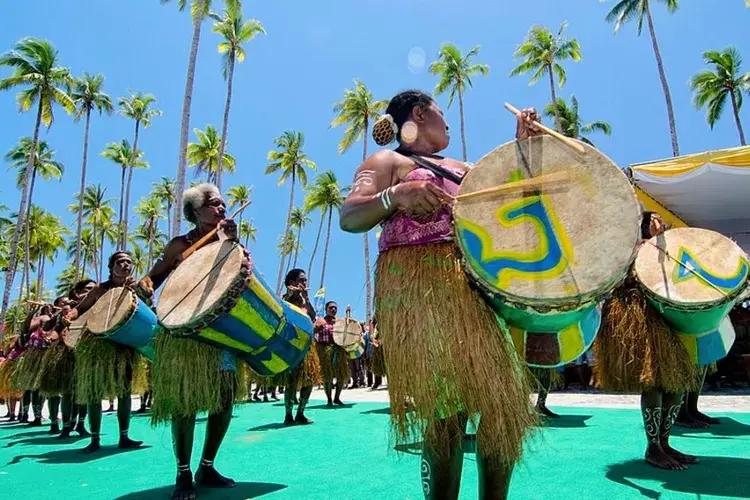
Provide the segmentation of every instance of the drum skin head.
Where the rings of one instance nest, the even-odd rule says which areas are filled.
[[[508,301],[533,306],[565,306],[593,300],[611,290],[625,275],[634,258],[635,247],[639,240],[641,211],[633,189],[625,174],[608,158],[591,146],[582,143],[586,153],[580,154],[549,135],[504,144],[481,158],[467,174],[460,187],[459,195],[493,187],[501,184],[566,170],[572,179],[566,183],[545,187],[539,192],[516,192],[484,196],[456,202],[454,213],[456,241],[463,254],[465,269],[486,292],[499,295]]]
[[[242,279],[241,273],[244,255],[241,245],[225,240],[206,245],[195,252],[171,273],[160,296],[156,311],[160,321],[166,328],[183,326],[196,322],[219,306],[226,297],[229,290],[237,286],[237,279]]]
[[[640,247],[635,263],[635,271],[639,282],[657,301],[688,308],[700,308],[727,301],[741,293],[747,283],[750,267],[747,256],[737,244],[725,236],[712,230],[685,227],[671,229],[662,234],[649,240]]]
[[[135,300],[134,293],[130,290],[123,287],[116,287],[109,290],[101,297],[88,312],[88,320],[86,324],[87,329],[95,334],[104,334],[115,330],[125,322],[132,314],[134,310]]]
[[[356,349],[356,347],[362,338],[362,333],[360,323],[353,319],[349,319],[347,324],[347,318],[337,318],[334,325],[333,336],[336,344],[342,347]]]
[[[64,342],[68,347],[73,348],[75,347],[84,331],[88,320],[88,315],[90,311],[86,311],[86,312],[73,321],[64,332],[63,337]]]

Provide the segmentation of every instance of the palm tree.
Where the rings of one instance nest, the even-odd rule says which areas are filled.
[[[175,202],[175,185],[174,180],[162,176],[160,181],[153,184],[153,191],[151,192],[151,196],[159,200],[166,205],[167,211],[167,235],[168,239],[172,239],[171,228],[171,215],[172,207]]]
[[[566,72],[560,62],[570,59],[577,62],[581,60],[580,45],[576,38],[566,39],[562,36],[568,23],[562,23],[556,36],[545,26],[532,26],[523,43],[515,50],[514,57],[524,59],[522,63],[510,72],[510,77],[533,72],[529,85],[535,84],[546,74],[548,75],[551,94],[551,103],[557,103],[555,88],[555,73],[557,76],[558,84],[561,88],[566,82]],[[562,131],[559,114],[555,114],[555,126],[558,131]]]
[[[175,209],[171,234],[180,235],[182,197],[185,186],[185,179],[187,164],[187,152],[189,133],[192,97],[196,64],[200,39],[202,22],[210,15],[212,0],[190,0],[190,12],[193,24],[193,29],[183,102],[181,124],[178,165],[176,177],[176,190]],[[188,4],[188,0],[177,0],[178,9],[183,12]],[[160,0],[163,5],[171,0]]]
[[[297,247],[298,243],[297,237],[293,232],[289,232],[279,237],[279,241],[277,245],[277,249],[279,250],[279,254],[284,257],[287,262],[285,268],[285,272],[289,272],[289,264],[291,261],[290,257],[294,252]]]
[[[141,159],[142,155],[142,151],[137,151],[131,147],[127,139],[123,139],[120,143],[108,143],[101,155],[110,160],[121,168],[121,179],[120,198],[118,222],[119,231],[118,242],[118,249],[125,249],[126,246],[125,225],[124,221],[127,217],[127,213],[124,208],[126,200],[126,172],[133,168],[148,168],[148,163]]]
[[[219,150],[216,178],[216,186],[221,189],[222,160],[228,136],[228,125],[231,102],[234,71],[236,62],[242,63],[245,58],[245,51],[242,45],[260,34],[267,34],[260,21],[253,19],[243,20],[242,7],[240,0],[226,0],[226,6],[222,16],[212,15],[216,22],[213,27],[213,32],[221,35],[225,40],[218,45],[218,50],[223,56],[223,75],[227,83],[227,93],[223,117],[222,138]]]
[[[59,251],[65,248],[65,241],[64,236],[70,234],[69,229],[65,226],[60,218],[35,206],[33,210],[39,213],[33,213],[29,219],[33,224],[31,228],[32,237],[31,242],[34,249],[33,255],[36,262],[37,278],[36,288],[37,296],[37,300],[41,299],[41,294],[44,288],[44,277],[45,265],[47,261],[54,261]]]
[[[253,224],[252,220],[245,220],[240,222],[239,227],[239,237],[245,239],[245,247],[248,247],[250,241],[255,242],[256,240],[257,228]]]
[[[32,149],[33,143],[31,138],[25,137],[20,140],[17,146],[5,155],[5,160],[10,162],[12,167],[18,168],[17,181],[17,187],[23,191],[24,182],[27,178],[26,171],[29,165],[33,165],[30,181],[28,187],[28,208],[25,216],[28,220],[33,204],[33,195],[37,174],[44,180],[61,180],[64,170],[64,165],[54,159],[55,151],[49,148],[46,142],[42,140],[38,141],[36,149]],[[30,257],[30,234],[31,228],[24,232],[24,254]],[[30,264],[29,259],[24,259],[24,269],[26,284],[30,283],[29,268]]]
[[[324,250],[321,274],[320,287],[323,287],[325,283],[325,273],[331,234],[332,215],[335,210],[339,210],[343,203],[345,195],[349,188],[339,186],[336,176],[330,169],[316,177],[314,185],[306,199],[305,211],[310,212],[313,210],[320,209],[322,213],[322,217],[328,216],[326,240]]]
[[[55,105],[61,105],[66,112],[74,112],[74,104],[67,92],[71,80],[70,71],[66,68],[57,66],[58,52],[48,41],[33,38],[24,38],[16,44],[15,49],[0,57],[0,65],[15,68],[12,75],[0,81],[0,91],[18,87],[23,88],[16,97],[20,112],[29,111],[36,103],[37,109],[32,140],[32,151],[36,151],[40,128],[42,124],[49,128],[53,122]],[[19,219],[15,227],[10,247],[9,264],[6,271],[5,285],[0,313],[0,318],[4,315],[8,307],[15,274],[21,230],[28,230],[23,217],[27,210],[27,190],[33,169],[30,162],[24,180],[19,205]],[[29,162],[33,161],[34,155],[29,155]]]
[[[294,252],[293,267],[296,268],[299,254],[301,247],[301,233],[303,229],[312,220],[308,217],[308,213],[302,208],[296,207],[292,210],[290,218],[291,222],[291,227],[297,230],[296,241]]]
[[[111,220],[114,216],[114,210],[111,206],[113,200],[106,197],[106,188],[99,184],[87,186],[84,192],[82,205],[78,198],[75,204],[69,206],[68,210],[76,214],[81,204],[86,226],[84,230],[83,244],[85,249],[90,248],[94,269],[96,273],[97,281],[101,281],[101,272],[103,261],[103,248],[105,238],[111,239],[114,226],[112,225]],[[87,242],[86,231],[90,234],[91,241]],[[115,232],[114,238],[119,241],[119,233]]]
[[[667,107],[668,118],[673,152],[673,156],[679,156],[679,148],[672,100],[661,55],[656,36],[650,5],[650,0],[620,0],[610,11],[606,17],[607,22],[615,22],[615,33],[624,24],[631,21],[637,21],[637,33],[639,37],[642,31],[644,18],[647,20],[653,48],[662,87]],[[677,0],[657,0],[665,4],[669,13],[673,13],[679,8]]]
[[[611,127],[607,122],[597,121],[583,125],[582,120],[579,114],[579,103],[575,96],[571,96],[571,103],[570,108],[562,98],[558,98],[556,105],[548,104],[543,113],[549,117],[558,117],[561,131],[565,136],[578,139],[591,145],[595,145],[584,135],[597,131],[609,136],[611,135]]]
[[[142,275],[149,271],[150,267],[147,261],[147,255],[142,246],[133,241],[132,242],[132,249],[131,254],[133,262],[134,267],[134,271],[136,275]],[[137,238],[132,238],[134,240]]]
[[[227,195],[230,208],[239,207],[250,200],[253,189],[253,185],[249,187],[243,184],[235,185],[227,191]],[[241,224],[243,215],[241,212],[239,215],[239,224]]]
[[[163,213],[164,208],[162,202],[158,199],[153,197],[149,197],[141,200],[140,204],[135,209],[136,213],[140,216],[141,220],[140,232],[145,236],[147,247],[147,259],[149,270],[153,261],[153,252],[154,242],[158,235],[158,221],[164,218]]]
[[[79,276],[87,277],[86,266],[92,270],[97,281],[99,280],[98,273],[98,267],[97,262],[98,256],[97,245],[92,228],[88,227],[83,229],[81,239],[81,258]],[[77,250],[77,239],[71,239],[68,243],[66,250],[68,258],[74,258]]]
[[[139,131],[140,127],[147,128],[151,125],[151,119],[162,114],[161,110],[149,108],[156,102],[155,97],[149,94],[144,94],[140,92],[130,92],[130,98],[121,97],[117,100],[120,107],[119,113],[127,118],[134,120],[135,124],[134,129],[134,134],[133,151],[138,152]],[[124,217],[123,221],[124,225],[121,244],[123,249],[127,248],[127,242],[129,209],[130,191],[135,164],[131,163],[128,169],[128,176],[126,188],[124,207]],[[132,155],[131,161],[136,161],[136,155]]]
[[[722,113],[728,96],[730,97],[735,120],[742,146],[747,145],[739,113],[742,105],[742,92],[750,92],[750,72],[741,73],[742,57],[736,48],[731,47],[720,51],[707,51],[703,53],[705,63],[714,65],[716,71],[706,70],[695,75],[691,80],[690,85],[695,94],[693,101],[697,108],[707,107],[707,120],[712,130]]]
[[[281,172],[278,183],[280,187],[287,179],[291,179],[291,184],[289,204],[284,235],[290,233],[292,210],[294,206],[294,195],[295,185],[298,179],[303,188],[307,186],[307,169],[314,170],[318,167],[307,155],[303,150],[304,144],[304,136],[302,132],[290,131],[285,131],[282,135],[273,140],[277,148],[268,152],[267,158],[270,162],[265,171],[266,175]],[[282,256],[279,268],[276,291],[280,294],[284,267],[284,256]]]
[[[435,89],[435,94],[440,95],[449,92],[448,109],[457,95],[458,97],[463,160],[467,161],[467,154],[465,133],[463,96],[467,89],[474,86],[471,79],[473,75],[480,74],[485,76],[489,74],[489,66],[485,64],[472,64],[472,60],[479,52],[481,46],[475,46],[464,56],[453,43],[444,43],[438,51],[438,60],[429,65],[429,72],[439,77],[439,81]]]
[[[76,106],[75,118],[76,122],[85,116],[83,155],[81,171],[80,194],[79,200],[83,202],[83,194],[86,184],[88,152],[89,146],[89,136],[91,112],[96,109],[100,114],[105,113],[110,116],[113,111],[113,106],[110,96],[102,91],[104,76],[100,74],[94,75],[84,72],[83,77],[75,80],[71,96]],[[82,213],[82,207],[79,207],[76,236],[77,246],[73,267],[75,271],[74,280],[79,277],[81,250],[81,240],[83,224]]]
[[[346,89],[342,100],[334,105],[334,112],[336,116],[329,127],[335,127],[345,124],[347,125],[343,138],[339,144],[339,154],[342,154],[353,146],[353,144],[363,138],[363,162],[366,160],[370,120],[375,121],[387,107],[389,101],[385,100],[374,101],[372,94],[360,80],[355,79],[353,88]],[[371,302],[372,298],[371,287],[370,255],[369,246],[369,232],[363,233],[366,289],[366,319],[368,323],[371,316]]]
[[[194,132],[199,142],[189,143],[187,156],[188,164],[196,167],[195,175],[197,176],[203,173],[207,175],[206,182],[210,182],[215,179],[218,169],[218,163],[219,151],[221,147],[221,139],[218,135],[216,128],[211,125],[207,125],[205,131],[196,128]],[[223,168],[233,173],[236,163],[234,157],[225,152],[223,155]]]
[[[55,289],[55,293],[57,297],[67,295],[74,287],[77,282],[82,279],[89,279],[85,272],[82,276],[78,274],[79,271],[74,263],[70,263],[57,277],[57,283]]]

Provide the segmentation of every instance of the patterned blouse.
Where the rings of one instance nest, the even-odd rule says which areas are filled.
[[[335,318],[330,318],[326,316],[324,319],[325,323],[321,325],[315,327],[315,332],[314,336],[317,343],[325,345],[329,345],[334,343],[334,339],[333,334],[334,328]]]

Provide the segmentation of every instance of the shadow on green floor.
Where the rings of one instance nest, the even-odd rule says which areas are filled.
[[[747,478],[750,470],[750,459],[730,457],[700,456],[700,464],[691,466],[685,471],[670,471],[658,469],[647,464],[642,460],[633,460],[608,466],[607,479],[616,483],[635,489],[643,496],[654,499],[660,498],[662,493],[636,484],[631,480],[651,480],[660,482],[663,489],[675,492],[684,493],[700,498],[704,496],[712,496],[736,498],[750,498],[750,483]]]
[[[592,415],[561,415],[557,418],[544,418],[541,424],[541,427],[556,428],[582,428],[587,427],[586,421],[592,418]]]
[[[72,435],[68,438],[64,440],[58,439],[58,435],[52,435],[45,432],[44,435],[38,435],[30,436],[26,435],[19,439],[6,443],[4,448],[8,448],[19,445],[48,446],[58,445],[74,443],[80,440],[84,439],[84,437],[76,435]]]
[[[24,460],[33,460],[41,464],[83,464],[111,456],[127,453],[142,451],[152,447],[147,445],[132,449],[120,449],[116,445],[108,446],[104,445],[100,450],[94,453],[82,453],[79,448],[58,450],[52,451],[45,453],[33,455],[20,455],[13,457],[7,465],[14,465],[19,463]]]
[[[699,429],[693,429],[674,426],[671,434],[677,436],[691,438],[706,438],[710,435],[712,439],[725,437],[724,438],[750,435],[750,425],[740,422],[733,418],[724,417],[719,419],[720,423],[711,425],[707,428]]]
[[[255,498],[275,492],[287,488],[287,485],[272,483],[259,483],[239,482],[234,488],[217,490],[218,489],[198,489],[198,494],[201,499],[221,500],[242,500],[250,498]],[[147,500],[162,498],[168,498],[173,489],[173,486],[167,486],[133,493],[118,497],[116,500]]]
[[[373,410],[369,410],[361,412],[361,414],[380,415],[391,415],[390,406],[386,406],[388,407],[375,409]]]
[[[337,405],[329,406],[325,403],[316,405],[308,406],[308,409],[314,410],[321,410],[319,409],[327,410],[331,410],[349,408],[353,408],[357,403],[345,403],[342,405]]]

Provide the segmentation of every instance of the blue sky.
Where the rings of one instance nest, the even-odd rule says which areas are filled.
[[[289,190],[263,174],[273,138],[290,129],[303,131],[307,152],[321,170],[332,169],[343,183],[349,183],[361,158],[361,143],[341,157],[336,151],[343,129],[329,129],[333,106],[354,78],[361,78],[378,98],[388,98],[403,88],[433,89],[436,81],[426,70],[443,41],[452,41],[465,51],[477,44],[483,46],[477,61],[491,65],[490,77],[478,77],[465,102],[468,150],[471,161],[512,138],[515,124],[501,103],[541,108],[549,99],[549,88],[542,83],[529,88],[527,77],[507,78],[515,63],[511,55],[532,24],[543,24],[555,29],[565,20],[569,23],[567,34],[581,41],[583,61],[567,64],[568,82],[558,93],[565,98],[577,95],[584,120],[606,120],[613,126],[612,138],[592,136],[598,147],[621,166],[671,156],[665,106],[648,34],[637,38],[634,26],[626,26],[616,35],[603,18],[614,3],[591,0],[531,0],[524,2],[477,0],[388,0],[370,1],[319,0],[314,2],[245,2],[245,16],[260,19],[269,34],[247,44],[247,60],[237,68],[229,132],[229,150],[237,158],[237,173],[224,181],[225,187],[241,183],[255,186],[253,204],[247,213],[259,228],[258,241],[251,248],[257,267],[272,282],[279,268],[275,245],[284,225]],[[142,132],[140,146],[152,168],[135,174],[131,206],[149,192],[152,182],[176,172],[182,99],[192,26],[187,13],[178,12],[175,2],[163,6],[156,0],[117,1],[85,0],[29,0],[6,4],[0,23],[0,51],[5,51],[23,36],[47,37],[59,50],[61,63],[78,75],[85,71],[106,75],[105,90],[116,99],[130,89],[151,93],[164,113]],[[739,145],[730,111],[711,132],[702,112],[693,109],[687,81],[703,67],[701,51],[735,45],[746,57],[745,71],[750,70],[750,11],[742,0],[682,1],[680,10],[670,17],[658,2],[652,9],[676,110],[677,129],[683,154]],[[60,216],[74,229],[74,218],[65,210],[78,187],[84,127],[58,111],[52,129],[41,134],[67,168],[63,182],[38,183],[34,202]],[[328,298],[353,305],[356,317],[364,318],[364,278],[361,237],[334,228],[327,274]],[[226,88],[216,47],[219,40],[206,22],[203,29],[193,99],[191,127],[220,126]],[[98,154],[108,142],[132,137],[132,124],[122,116],[93,119],[88,182],[107,185],[109,197],[118,197],[119,169]],[[17,112],[13,92],[0,93],[0,153],[9,150],[21,136],[31,135],[34,116]],[[19,195],[12,183],[16,176],[4,168],[0,202],[16,209]],[[311,250],[319,215],[313,214],[313,222],[303,234],[303,246]],[[61,254],[47,276],[48,287],[67,263]],[[446,111],[450,124],[458,130],[458,105]],[[460,140],[457,132],[447,154],[460,158]],[[319,285],[320,262],[318,257],[311,280],[314,287]],[[750,111],[742,110],[746,129],[750,129]]]

